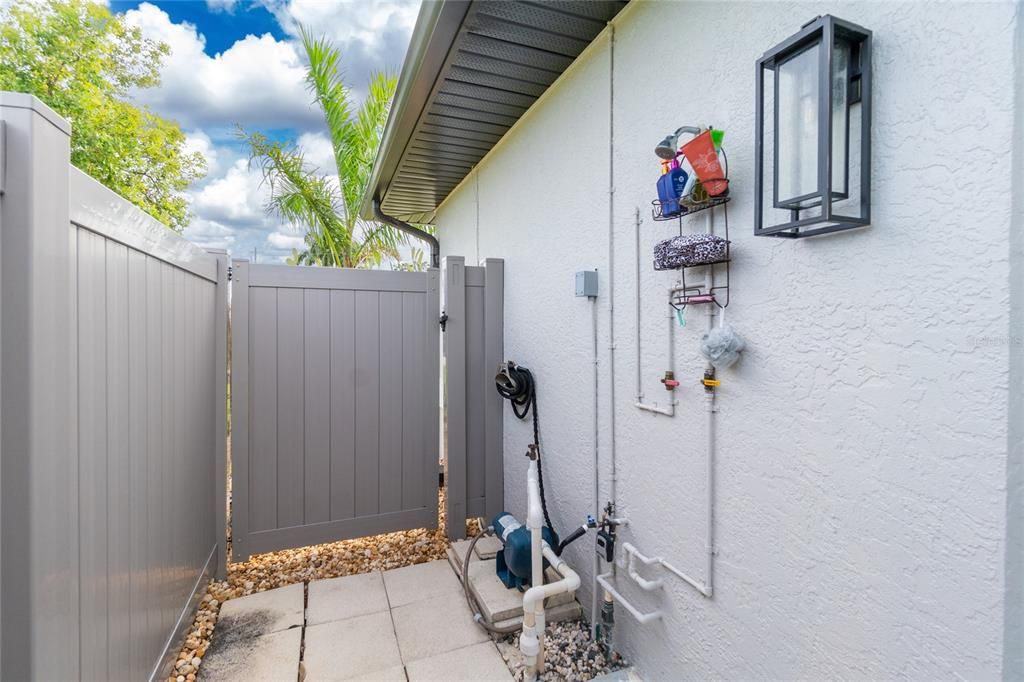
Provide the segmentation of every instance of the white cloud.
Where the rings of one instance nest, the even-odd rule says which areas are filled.
[[[244,223],[262,222],[266,217],[264,207],[270,191],[258,171],[249,168],[246,159],[237,159],[223,176],[211,180],[194,195],[192,202],[192,210],[204,218],[224,224],[233,225]]]
[[[313,104],[305,83],[305,66],[296,45],[290,41],[278,41],[268,34],[261,36],[247,35],[223,52],[211,57],[204,52],[205,38],[189,23],[173,23],[166,12],[148,2],[125,13],[126,22],[141,29],[146,37],[168,43],[172,53],[164,60],[160,87],[134,92],[135,100],[150,107],[161,115],[175,120],[185,128],[224,127],[240,124],[249,128],[262,127],[307,129],[322,124],[322,116]]]
[[[292,36],[299,36],[299,24],[318,35],[323,35],[332,40],[341,51],[344,80],[360,98],[371,73],[382,70],[397,74],[402,62],[419,9],[420,0],[262,0],[267,8],[274,13],[283,29]]]
[[[183,236],[204,249],[214,248],[232,250],[236,240],[236,230],[216,222],[200,218],[194,218],[183,232]]]
[[[291,233],[284,233],[276,231],[267,236],[267,241],[268,245],[275,249],[285,250],[289,252],[293,249],[297,249],[302,250],[305,246],[304,238],[301,234]]]
[[[323,175],[336,175],[337,172],[332,143],[325,133],[304,133],[297,139],[297,144],[303,153],[305,163],[311,167],[316,168]]]
[[[290,256],[293,248],[301,250],[304,246],[304,227],[286,224],[275,214],[267,212],[266,207],[270,194],[269,185],[265,182],[259,169],[250,167],[246,158],[240,158],[238,148],[223,146],[212,146],[208,153],[217,158],[225,170],[189,191],[190,209],[195,217],[183,235],[205,248],[225,248],[237,257],[252,258],[255,249],[258,262],[279,262]],[[331,148],[325,137],[311,135],[302,138],[312,144],[310,159],[323,154],[323,145]],[[329,150],[325,159],[318,160],[334,163]]]
[[[216,176],[220,171],[218,164],[218,151],[210,137],[203,130],[197,130],[186,133],[184,147],[184,151],[189,154],[197,152],[203,156],[206,161],[207,167],[207,176]]]
[[[194,218],[183,234],[204,248],[227,248],[235,257],[252,258],[254,248],[259,262],[283,261],[294,248],[303,249],[303,228],[289,225],[265,210],[269,192],[258,169],[250,169],[243,148],[230,138],[237,123],[249,130],[295,130],[307,163],[337,181],[333,153],[322,116],[305,85],[305,55],[297,36],[299,23],[332,40],[342,53],[342,78],[359,101],[371,73],[382,70],[398,73],[418,10],[418,0],[256,0],[273,12],[288,37],[280,41],[268,34],[241,38],[223,52],[211,56],[205,52],[205,39],[191,23],[173,23],[165,11],[147,2],[125,13],[126,22],[141,29],[146,37],[168,43],[172,52],[164,61],[161,86],[133,93],[136,100],[160,115],[177,121],[187,132],[185,149],[201,153],[208,162],[208,175],[186,192]],[[209,11],[233,13],[239,6],[238,0],[206,0]]]
[[[216,13],[224,13],[233,14],[239,0],[206,0],[207,9],[211,12]]]

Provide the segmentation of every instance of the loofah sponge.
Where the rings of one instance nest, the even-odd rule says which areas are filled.
[[[700,348],[702,355],[717,369],[725,369],[735,364],[745,347],[745,340],[729,325],[723,325],[714,329],[702,337]]]

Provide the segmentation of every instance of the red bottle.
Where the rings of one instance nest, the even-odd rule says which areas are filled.
[[[720,196],[728,190],[728,183],[724,178],[724,173],[719,161],[710,129],[690,140],[682,146],[681,150],[690,163],[699,179],[710,196]]]

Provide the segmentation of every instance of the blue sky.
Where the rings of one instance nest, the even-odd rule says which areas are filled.
[[[152,2],[168,14],[170,21],[177,23],[187,22],[193,24],[206,39],[205,50],[210,56],[228,50],[238,39],[248,35],[261,35],[268,33],[278,40],[287,39],[287,35],[274,15],[263,3],[242,3],[228,9],[226,5],[209,5],[203,0],[176,0],[171,2]],[[112,11],[119,13],[138,8],[142,0],[111,0],[109,5]]]
[[[299,25],[309,27],[334,41],[342,53],[342,76],[359,100],[373,71],[382,70],[398,73],[418,10],[419,0],[129,0],[109,0],[112,11],[123,14],[129,24],[140,27],[145,36],[169,44],[172,53],[164,60],[161,86],[133,93],[134,100],[167,118],[177,121],[187,135],[189,148],[205,155],[210,173],[187,191],[194,218],[184,235],[205,248],[226,248],[237,257],[252,257],[254,249],[260,262],[280,261],[302,244],[302,229],[285,224],[265,211],[266,190],[257,171],[248,167],[246,151],[237,138],[237,130],[260,131],[275,139],[294,141],[302,147],[308,160],[329,175],[335,174],[330,147],[319,108],[313,106],[304,82],[306,57],[297,38]]]

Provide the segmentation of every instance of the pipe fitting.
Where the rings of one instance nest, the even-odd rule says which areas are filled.
[[[539,652],[539,640],[533,632],[528,633],[524,630],[520,637],[520,651],[527,657],[536,657]]]

